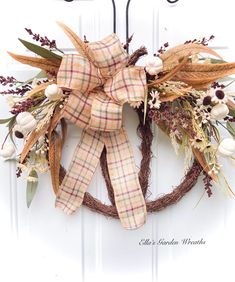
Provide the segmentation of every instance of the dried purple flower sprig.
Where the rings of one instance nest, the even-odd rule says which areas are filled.
[[[16,89],[10,89],[3,91],[0,92],[0,95],[15,95],[24,96],[24,94],[32,89],[31,85],[30,84],[26,84],[21,86],[14,88]]]
[[[208,46],[208,43],[216,37],[213,35],[212,34],[209,38],[208,40],[206,37],[201,38],[203,39],[198,39],[188,40],[184,42],[184,44],[188,44],[193,43],[200,44],[206,46]]]
[[[162,46],[158,49],[157,53],[156,53],[153,55],[159,57],[160,55],[161,54],[162,54],[166,51],[169,46],[169,43],[167,42],[162,45],[164,46]]]
[[[13,87],[15,85],[19,83],[21,83],[21,82],[17,80],[17,79],[12,76],[6,76],[8,77],[0,76],[0,84],[3,86]]]
[[[57,47],[56,40],[51,40],[46,36],[41,36],[40,34],[34,33],[33,32],[31,29],[27,28],[25,28],[26,32],[31,36],[32,36],[32,39],[38,42],[39,42],[42,47],[49,47],[50,50],[56,50],[63,54],[64,52]]]
[[[223,84],[221,84],[217,82],[213,82],[211,85],[211,88],[215,89],[218,88],[224,89],[226,86]]]
[[[211,35],[208,40],[206,37],[201,38],[203,39],[198,39],[188,40],[184,42],[184,44],[188,44],[192,43],[201,44],[205,46],[208,46],[208,43],[216,37],[213,35]],[[158,57],[166,51],[169,46],[169,43],[167,42],[163,44],[164,45],[160,47],[157,51],[158,52],[154,54],[154,56],[158,56]]]
[[[213,186],[212,183],[212,178],[205,172],[202,173],[204,174],[203,181],[205,190],[207,193],[208,197],[211,197],[212,195],[212,191],[211,187]]]
[[[24,112],[28,111],[31,107],[35,105],[35,101],[33,99],[29,98],[25,100],[19,102],[14,105],[10,112],[14,115],[16,115],[22,112]]]

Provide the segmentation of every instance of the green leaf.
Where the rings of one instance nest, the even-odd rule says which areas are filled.
[[[229,114],[230,116],[235,117],[235,110],[231,109],[229,109]]]
[[[12,142],[16,147],[13,137],[13,130],[12,130],[14,126],[16,120],[16,116],[13,116],[9,122],[8,122],[7,126],[9,130],[9,135]]]
[[[41,71],[34,77],[38,79],[43,78],[47,78],[48,77],[45,71],[41,70],[43,71]]]
[[[27,183],[26,198],[27,203],[27,207],[29,208],[34,197],[38,186],[38,180],[36,181],[29,181],[28,179]],[[33,177],[38,179],[38,176],[36,171],[35,170],[31,170],[30,174],[29,172],[29,177]]]
[[[220,141],[220,134],[216,126],[215,126],[211,124],[209,125],[211,126],[213,133],[213,135],[215,139],[219,144]]]
[[[9,117],[11,118],[4,119],[0,119],[0,124],[10,123],[9,122],[15,117]]]
[[[228,63],[226,61],[219,59],[210,58],[211,63],[214,64],[221,64]]]
[[[27,84],[32,83],[35,78],[38,79],[44,78],[48,78],[47,74],[42,70],[43,71],[41,71],[35,76],[21,83],[20,82],[20,86],[26,85]]]
[[[235,136],[235,125],[233,123],[229,122],[227,122],[226,125],[228,131],[234,138]]]
[[[62,57],[50,51],[49,50],[37,45],[32,43],[19,38],[19,40],[27,49],[44,58],[54,59],[58,59],[61,60],[62,58]]]

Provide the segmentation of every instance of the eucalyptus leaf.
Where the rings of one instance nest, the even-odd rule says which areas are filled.
[[[34,181],[29,181],[28,179],[27,183],[26,198],[27,203],[27,207],[29,208],[35,195],[38,185],[38,180]],[[29,172],[29,177],[33,177],[37,179],[38,179],[38,176],[36,171],[35,170],[31,170],[30,174]]]
[[[211,63],[214,64],[221,64],[228,63],[226,61],[219,59],[210,58]]]
[[[35,76],[19,84],[19,86],[22,86],[33,82],[34,79],[37,79],[48,78],[47,73],[46,75],[45,71],[41,70],[43,71],[41,71]]]
[[[215,140],[219,143],[220,141],[220,134],[216,126],[215,126],[211,124],[210,125],[212,129]]]
[[[49,50],[35,44],[24,40],[19,38],[19,40],[27,49],[44,58],[51,59],[57,59],[61,60],[62,58],[62,57],[54,53]]]
[[[230,82],[234,80],[234,77],[230,76],[225,76],[227,77],[224,77],[217,80],[222,83],[225,82],[229,82],[230,80]]]
[[[11,158],[13,159],[6,159],[3,161],[10,163],[8,162],[12,163],[16,163],[18,160],[15,158]]]
[[[234,138],[235,136],[235,125],[231,122],[227,122],[226,125],[228,131]]]
[[[15,117],[9,117],[11,118],[4,119],[0,119],[0,124],[10,123],[9,122]]]
[[[231,109],[229,109],[229,114],[230,116],[235,117],[235,110]]]
[[[41,70],[43,71],[41,71],[34,77],[38,79],[43,78],[47,78],[48,77],[45,71]]]
[[[8,122],[7,126],[9,130],[9,135],[12,142],[16,147],[13,137],[13,130],[12,130],[14,126],[16,120],[16,116],[13,116],[9,122]]]

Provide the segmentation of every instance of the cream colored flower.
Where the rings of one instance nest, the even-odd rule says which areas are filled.
[[[152,90],[150,93],[150,94],[152,98],[150,99],[148,103],[151,109],[153,108],[155,109],[159,109],[161,104],[160,97],[160,95],[158,91],[156,90]]]
[[[202,106],[206,108],[210,106],[212,101],[212,98],[211,91],[207,91],[203,93],[199,96],[201,97],[196,100],[198,106]]]
[[[149,73],[151,75],[156,75],[163,70],[163,65],[162,60],[158,57],[154,56],[156,57],[154,57],[147,63],[145,68],[147,73]]]
[[[45,90],[45,96],[51,101],[55,101],[59,100],[63,97],[63,93],[62,91],[57,84],[51,84],[50,86],[49,84]]]
[[[4,145],[2,149],[0,149],[0,156],[4,158],[5,160],[12,159],[15,157],[15,148],[13,144],[11,143],[8,143],[4,144]]]
[[[132,108],[139,108],[141,105],[143,101],[133,101],[129,103]]]
[[[218,151],[222,156],[227,157],[232,156],[235,152],[235,141],[231,138],[226,138],[222,140],[218,147]]]
[[[35,128],[37,123],[36,120],[32,114],[28,112],[22,112],[17,115],[16,120],[17,124],[22,127],[22,128],[25,132],[29,132],[31,131]]]
[[[225,104],[219,104],[215,105],[212,109],[210,115],[211,113],[211,118],[215,120],[219,120],[223,119],[228,115],[229,111],[229,109],[227,105]]]
[[[223,90],[219,89],[211,89],[210,92],[211,98],[212,96],[211,101],[217,104],[219,103],[220,104],[224,103],[225,105],[228,101],[228,96]]]

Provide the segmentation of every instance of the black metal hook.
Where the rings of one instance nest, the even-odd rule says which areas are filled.
[[[170,2],[168,3],[173,4],[179,1],[180,0],[167,0],[167,2]]]
[[[131,0],[128,0],[126,6],[126,42],[128,42],[129,36],[129,9]],[[127,54],[129,51],[129,44],[127,44],[126,48]]]
[[[113,32],[116,33],[116,9],[115,0],[112,0],[113,12]]]

